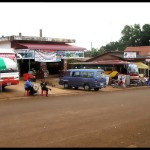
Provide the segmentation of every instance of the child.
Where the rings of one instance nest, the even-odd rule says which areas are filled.
[[[44,81],[46,80],[41,80],[41,85],[40,83],[41,87],[41,90],[45,90],[46,91],[46,95],[48,98],[48,90],[52,90],[51,89],[47,87],[47,82]]]

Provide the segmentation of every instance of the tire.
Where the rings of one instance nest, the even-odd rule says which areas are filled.
[[[95,91],[98,91],[100,89],[98,88],[94,88]]]
[[[64,83],[64,89],[68,89],[69,87],[68,83]]]
[[[77,91],[79,87],[75,87],[75,88]]]
[[[84,90],[85,90],[88,91],[86,90],[90,91],[91,89],[89,85],[87,84],[84,85]]]

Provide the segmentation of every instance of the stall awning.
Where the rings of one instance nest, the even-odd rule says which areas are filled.
[[[149,67],[145,64],[141,62],[135,62],[133,63],[137,64],[138,68],[141,69],[148,69]]]
[[[45,50],[49,51],[58,50],[65,50],[72,51],[70,50],[77,51],[75,50],[79,51],[86,50],[86,48],[76,46],[67,44],[42,44],[36,43],[38,44],[34,43],[15,43],[14,45],[15,49],[31,49],[35,50],[33,49]]]

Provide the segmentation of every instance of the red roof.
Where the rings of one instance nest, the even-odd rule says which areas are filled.
[[[14,48],[19,49],[32,49],[47,50],[51,50],[49,51],[58,50],[70,50],[68,51],[72,50],[76,50],[78,51],[82,50],[86,50],[86,48],[76,46],[67,44],[43,44],[29,43],[15,43],[14,46]]]
[[[128,64],[129,62],[128,61],[116,60],[102,60],[98,61],[86,62],[80,62],[70,63],[73,64],[106,64],[104,65],[108,64],[106,65],[117,64],[115,65],[119,64],[117,65],[122,64]]]
[[[143,56],[148,55],[150,54],[150,46],[139,46],[135,47],[128,47],[123,51],[126,52],[139,52],[139,55]]]
[[[100,64],[128,64],[130,62],[119,60],[101,60],[99,61],[95,61],[95,63]]]

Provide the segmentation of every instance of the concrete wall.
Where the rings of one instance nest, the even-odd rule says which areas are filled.
[[[0,43],[0,48],[11,48],[11,42],[9,41],[5,42],[7,41],[3,42]]]

